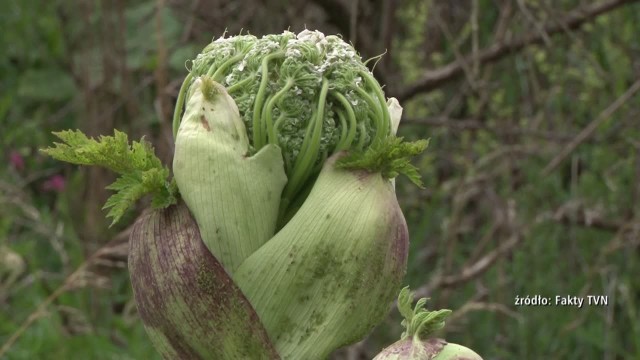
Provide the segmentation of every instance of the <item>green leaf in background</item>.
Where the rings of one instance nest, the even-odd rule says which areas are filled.
[[[200,49],[193,44],[183,46],[179,47],[174,51],[170,54],[168,62],[170,67],[174,70],[178,71],[182,71],[185,69],[185,65],[186,61],[192,59],[199,53]]]
[[[45,70],[31,69],[25,72],[19,80],[18,91],[18,96],[37,101],[63,101],[72,98],[76,92],[76,88],[73,80],[67,73],[62,70],[55,70],[50,68]]]

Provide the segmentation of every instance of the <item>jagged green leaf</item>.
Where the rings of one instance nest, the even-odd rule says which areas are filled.
[[[145,195],[145,188],[139,172],[130,173],[124,174],[106,188],[115,191],[115,194],[110,197],[104,205],[103,209],[110,209],[107,216],[113,218],[112,225],[118,221],[124,214],[126,210],[134,204],[140,198]]]
[[[366,149],[362,151],[355,151],[340,159],[337,164],[338,167],[346,169],[363,169],[374,172],[379,172],[383,177],[391,179],[396,177],[401,174],[407,176],[413,183],[422,188],[423,186],[418,170],[410,161],[411,157],[415,156],[423,152],[428,147],[428,140],[420,140],[412,142],[405,142],[402,137],[390,136],[380,141],[376,142]]]
[[[402,289],[398,297],[397,307],[399,311],[404,318],[401,324],[405,329],[401,337],[403,340],[409,337],[416,337],[419,339],[426,339],[432,333],[443,328],[445,324],[444,320],[453,312],[447,309],[443,309],[434,311],[428,311],[424,307],[428,299],[424,298],[419,299],[412,310],[412,305],[414,297],[414,293],[410,291],[408,286]]]
[[[148,194],[152,195],[152,207],[157,208],[163,208],[176,203],[178,190],[174,181],[167,181],[170,173],[157,157],[151,144],[143,139],[138,142],[134,141],[130,144],[126,133],[114,130],[114,136],[101,136],[97,139],[90,138],[78,130],[68,130],[54,133],[64,143],[54,143],[54,147],[40,150],[44,153],[58,160],[80,165],[92,165],[106,168],[121,175],[116,181],[106,188],[116,192],[107,201],[103,208],[110,209],[107,215],[113,219],[112,225],[119,221],[126,211],[138,200]]]
[[[400,313],[405,319],[410,319],[413,315],[412,307],[411,307],[414,295],[410,290],[409,286],[405,286],[400,292],[398,299],[397,306]]]

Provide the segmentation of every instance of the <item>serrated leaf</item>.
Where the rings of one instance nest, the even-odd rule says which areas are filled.
[[[422,188],[423,186],[418,170],[410,161],[411,157],[415,156],[423,152],[428,145],[428,140],[420,140],[413,142],[405,142],[402,137],[390,136],[383,140],[373,144],[364,151],[357,152],[353,152],[340,159],[337,164],[338,168],[351,169],[364,169],[373,172],[379,172],[383,177],[391,179],[396,177],[401,174],[405,175],[416,185]]]
[[[419,339],[425,339],[432,333],[443,328],[445,324],[444,320],[453,312],[447,309],[442,309],[436,311],[426,312],[425,315],[418,324],[415,330],[415,335],[417,335]]]
[[[401,290],[399,295],[398,300],[397,306],[400,313],[404,318],[411,318],[413,314],[412,307],[411,307],[413,300],[413,294],[410,290],[408,285]]]
[[[121,175],[116,181],[106,188],[116,192],[106,202],[103,209],[110,209],[107,215],[113,219],[112,225],[120,220],[128,208],[145,195],[149,194],[153,195],[152,206],[156,208],[163,208],[176,203],[178,190],[176,184],[167,180],[170,172],[155,155],[153,147],[143,139],[139,142],[134,142],[130,144],[126,133],[114,129],[114,136],[101,136],[96,140],[88,137],[79,130],[67,130],[54,133],[64,143],[54,143],[54,147],[40,150],[58,160],[80,165],[92,165],[104,167]]]
[[[120,177],[113,183],[106,188],[117,192],[109,198],[103,207],[103,209],[110,209],[106,217],[111,217],[113,220],[111,225],[115,224],[123,216],[127,209],[133,205],[140,198],[145,195],[145,188],[139,173],[132,173],[128,174],[125,174]]]
[[[443,309],[435,311],[427,311],[424,307],[428,299],[424,298],[419,299],[413,309],[411,305],[414,298],[414,293],[410,291],[408,286],[400,291],[397,304],[398,309],[404,319],[401,323],[406,330],[401,337],[403,340],[409,337],[416,337],[419,339],[425,339],[433,332],[443,328],[445,324],[444,320],[453,312],[447,309]]]
[[[73,80],[66,72],[61,69],[45,69],[41,70],[35,69],[30,69],[23,74],[20,78],[20,82],[18,86],[18,96],[22,98],[27,98],[39,101],[63,101],[71,98],[77,91]]]

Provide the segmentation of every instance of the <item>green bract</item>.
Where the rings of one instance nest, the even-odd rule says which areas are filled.
[[[165,359],[275,359],[279,358],[266,332],[254,310],[241,291],[229,278],[223,266],[205,247],[193,218],[183,202],[165,209],[143,214],[132,229],[128,264],[139,315],[154,346]]]
[[[408,238],[407,227],[391,183],[379,174],[360,170],[352,171],[338,168],[334,165],[345,154],[336,154],[327,160],[311,192],[302,206],[284,228],[246,260],[237,271],[234,278],[256,310],[280,355],[286,359],[324,359],[337,348],[360,340],[384,319],[397,292],[406,269]]]
[[[351,45],[347,44],[339,36],[325,36],[319,32],[306,30],[297,35],[287,31],[278,35],[269,35],[259,38],[252,35],[243,35],[217,39],[205,48],[193,61],[190,75],[184,80],[174,117],[174,135],[178,131],[183,104],[187,103],[197,78],[206,75],[225,87],[236,103],[246,128],[252,154],[268,144],[278,145],[282,150],[288,182],[282,195],[281,213],[285,212],[310,179],[318,173],[324,159],[341,150],[362,150],[390,135],[392,130],[391,120],[382,89]]]
[[[230,274],[246,259],[275,233],[281,191],[287,179],[284,173],[282,157],[278,147],[270,144],[264,147],[256,154],[249,156],[249,145],[244,127],[236,106],[223,87],[209,78],[197,78],[192,88],[192,94],[177,135],[173,166],[174,175],[182,196],[197,221],[204,243]]]

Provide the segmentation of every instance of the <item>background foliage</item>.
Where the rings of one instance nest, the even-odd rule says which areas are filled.
[[[429,307],[455,310],[441,337],[471,347],[488,359],[621,359],[640,358],[640,153],[640,40],[640,3],[630,0],[470,0],[461,2],[412,0],[240,1],[204,0],[123,1],[4,0],[0,17],[0,146],[4,160],[0,168],[0,346],[0,359],[157,359],[137,318],[126,271],[127,225],[109,229],[102,208],[112,176],[101,171],[62,165],[37,152],[54,140],[50,132],[77,127],[92,135],[113,133],[114,128],[152,141],[162,159],[169,163],[172,151],[170,120],[179,85],[186,74],[185,63],[217,35],[247,31],[257,35],[308,28],[339,34],[352,41],[366,59],[387,51],[374,70],[390,96],[398,96],[405,110],[399,133],[409,138],[431,138],[429,150],[417,161],[428,189],[422,191],[400,178],[397,192],[411,231],[411,252],[407,283],[430,300]],[[368,339],[336,353],[335,359],[368,359],[402,333],[396,309]],[[515,306],[515,297],[607,295],[608,306]],[[123,221],[131,225],[145,203]]]

